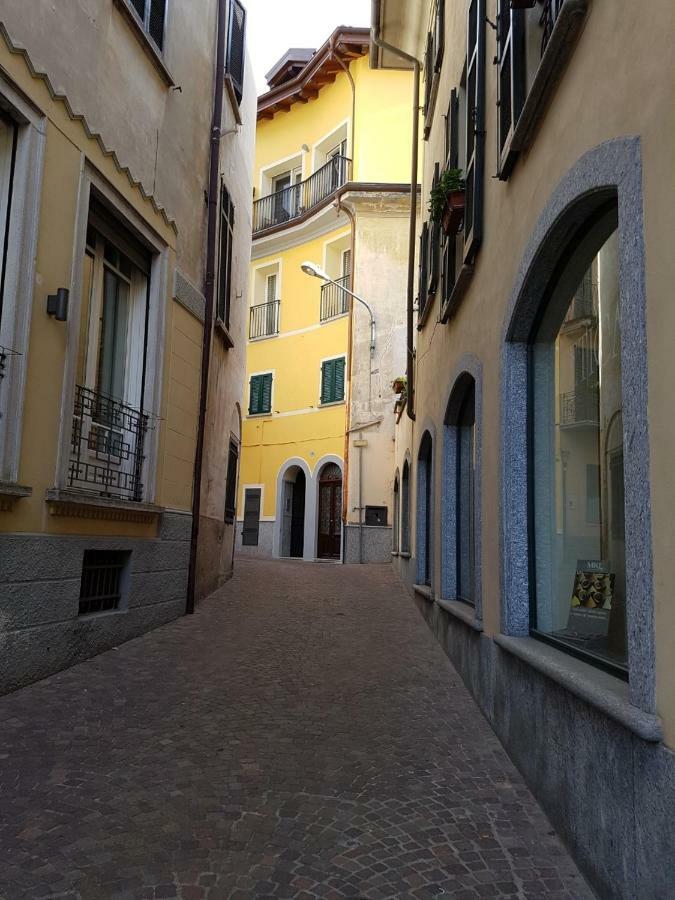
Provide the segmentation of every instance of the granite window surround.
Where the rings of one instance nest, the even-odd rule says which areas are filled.
[[[436,438],[436,430],[432,420],[426,420],[421,430],[422,435],[418,447],[416,485],[415,520],[416,546],[416,583],[421,586],[427,586],[433,596],[434,590],[434,555],[435,490],[436,470],[435,460]],[[431,508],[427,510],[427,502]]]
[[[620,310],[622,341],[622,377],[626,538],[626,576],[629,679],[628,696],[630,704],[650,716],[656,712],[654,609],[651,524],[645,269],[641,146],[639,138],[630,136],[608,141],[587,152],[560,180],[539,218],[521,262],[504,320],[501,368],[501,419],[502,475],[500,528],[501,554],[501,631],[506,637],[530,639],[530,558],[528,492],[528,344],[552,271],[571,248],[570,237],[594,219],[602,208],[614,202],[618,212]],[[562,665],[567,656],[561,649],[558,654]]]
[[[451,388],[446,407],[442,453],[441,514],[441,570],[440,603],[460,603],[464,609],[463,618],[469,618],[471,626],[481,631],[483,622],[481,553],[482,545],[482,418],[483,396],[483,369],[481,361],[473,353],[465,353],[460,359],[451,381]],[[459,429],[454,422],[465,395],[464,384],[467,375],[473,379],[475,396],[475,461],[474,484],[474,607],[458,600],[457,567],[458,532],[456,495],[457,491],[457,464]]]

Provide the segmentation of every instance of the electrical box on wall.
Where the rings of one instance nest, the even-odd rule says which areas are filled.
[[[365,506],[365,525],[370,526],[387,526],[388,509],[386,506]]]

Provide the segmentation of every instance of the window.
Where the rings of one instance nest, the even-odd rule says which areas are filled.
[[[471,0],[469,7],[466,72],[466,169],[465,173],[466,189],[466,203],[464,229],[464,260],[469,263],[473,261],[482,240],[485,125],[485,54],[486,40],[485,36],[486,22],[485,0]]]
[[[151,254],[101,202],[92,196],[83,269],[82,309],[76,373],[76,387],[68,480],[69,487],[99,493],[107,497],[138,501],[143,500],[143,474],[149,415],[144,411],[148,334]]]
[[[236,441],[231,440],[229,446],[226,487],[225,496],[225,509],[224,522],[229,523],[234,522],[236,511],[236,492],[237,472],[239,453],[238,445]]]
[[[82,571],[79,604],[79,616],[112,611],[119,609],[125,593],[129,570],[131,553],[127,551],[85,550]]]
[[[427,430],[423,436],[420,446],[418,457],[417,504],[417,543],[418,571],[417,582],[431,587],[432,576],[433,502],[433,442],[430,434]]]
[[[498,91],[498,120],[499,177],[505,180],[512,170],[517,154],[511,150],[510,143],[524,105],[526,90],[525,47],[525,10],[511,9],[510,0],[499,0],[498,15],[498,53],[497,57],[498,73],[497,87]]]
[[[430,25],[425,52],[424,73],[425,82],[424,111],[425,125],[424,134],[425,140],[429,136],[439,81],[439,75],[441,70],[444,52],[445,22],[445,0],[436,0],[432,5]]]
[[[271,411],[271,402],[273,378],[273,373],[265,373],[263,374],[253,375],[250,380],[250,390],[249,415],[269,414]]]
[[[328,404],[344,401],[345,389],[345,357],[340,357],[323,361],[321,367],[321,404]]]
[[[18,128],[9,119],[5,119],[0,112],[0,323],[2,320],[3,302],[5,287],[5,274],[9,236],[13,178],[16,154]]]
[[[251,489],[245,489],[244,504],[244,520],[242,534],[242,542],[243,546],[258,546],[259,540],[260,513],[261,507],[261,488]]]
[[[621,360],[621,338],[619,308],[618,238],[615,231],[587,264],[592,249],[582,243],[572,255],[558,288],[554,289],[530,348],[532,395],[531,441],[532,447],[531,478],[535,580],[531,613],[533,633],[608,667],[624,670],[627,662],[625,553]],[[585,281],[593,286],[590,314],[580,319],[569,312],[578,299],[579,289],[569,290],[574,279],[579,286]]]
[[[392,533],[393,545],[392,549],[396,554],[399,550],[400,546],[400,490],[399,477],[397,472],[394,483],[393,516],[393,535]]]
[[[406,459],[402,470],[401,485],[401,538],[400,542],[401,552],[406,554],[410,554],[410,468],[409,463]]]
[[[243,92],[245,65],[245,48],[246,12],[239,0],[231,0],[229,12],[229,20],[227,40],[226,72],[231,77],[237,99],[241,103]]]
[[[230,324],[231,283],[232,273],[232,259],[234,236],[234,206],[224,184],[221,188],[221,202],[219,284],[217,306],[217,317],[224,325],[229,330]]]
[[[451,93],[446,119],[445,151],[446,161],[445,165],[446,169],[460,169],[459,148],[459,94],[457,88],[454,88]],[[442,300],[443,304],[449,300],[456,282],[457,264],[457,237],[454,233],[444,236],[441,251],[442,258],[441,265]]]
[[[148,34],[159,50],[163,50],[166,14],[166,0],[129,0],[139,19],[144,31]]]
[[[418,303],[418,319],[422,319],[425,313],[428,296],[429,247],[430,237],[429,224],[425,221],[423,224],[420,239],[419,262]]]
[[[475,399],[475,382],[471,379],[460,407],[457,419],[456,518],[457,526],[457,599],[475,605],[474,577],[475,569],[475,477],[476,455]]]

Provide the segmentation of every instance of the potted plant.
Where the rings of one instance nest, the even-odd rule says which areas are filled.
[[[404,374],[403,376],[397,376],[392,383],[392,388],[395,394],[401,394],[405,392],[407,387],[407,378]]]
[[[438,181],[431,190],[429,209],[432,222],[441,222],[445,234],[457,233],[463,223],[465,207],[465,184],[462,169],[448,169],[441,174]]]

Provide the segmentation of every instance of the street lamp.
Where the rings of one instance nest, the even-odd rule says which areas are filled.
[[[326,283],[332,284],[356,300],[364,306],[368,312],[370,317],[370,349],[371,357],[374,353],[375,347],[375,319],[370,305],[363,299],[346,287],[335,280],[329,277],[327,273],[323,270],[317,264],[310,261],[304,261],[301,266],[302,271],[308,275],[319,278]]]

